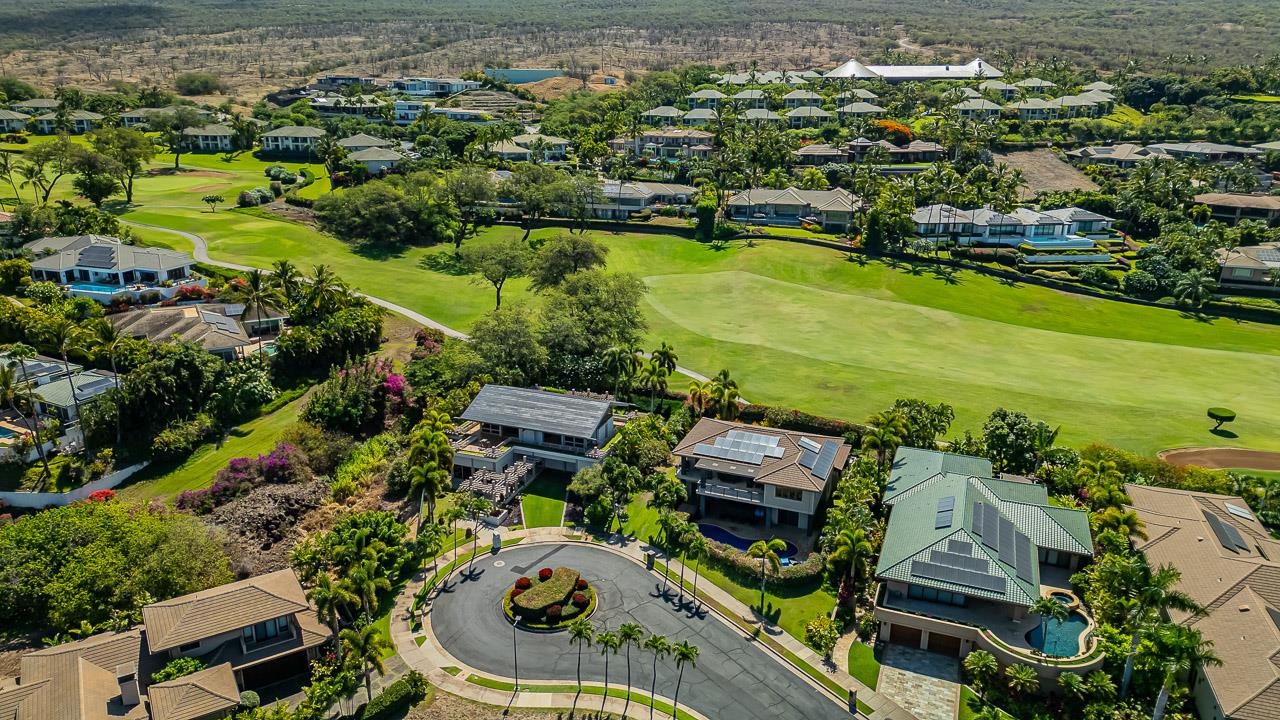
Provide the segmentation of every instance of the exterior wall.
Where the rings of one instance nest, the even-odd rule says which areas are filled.
[[[376,175],[395,167],[397,162],[388,160],[368,160],[363,163],[370,174]]]
[[[8,491],[0,492],[0,502],[13,507],[37,509],[52,506],[62,506],[87,499],[92,493],[102,490],[113,489],[139,471],[149,465],[148,461],[123,468],[103,477],[67,492],[30,492]]]
[[[310,152],[314,149],[316,138],[308,137],[294,137],[262,136],[262,147],[264,152],[273,153],[305,154]]]
[[[230,152],[232,149],[232,139],[230,136],[218,135],[200,135],[196,136],[190,136],[194,141],[196,149],[203,152]]]
[[[7,132],[20,132],[26,130],[26,121],[19,119],[4,119],[0,121],[0,130]]]
[[[1195,679],[1192,694],[1197,713],[1202,720],[1225,720],[1226,716],[1221,707],[1213,690],[1211,683],[1205,678],[1201,669],[1194,669]]]

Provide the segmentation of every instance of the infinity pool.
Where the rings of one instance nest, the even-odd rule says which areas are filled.
[[[1077,655],[1080,651],[1079,638],[1088,629],[1088,622],[1081,613],[1072,611],[1065,621],[1060,622],[1050,618],[1038,623],[1024,636],[1031,646],[1052,657],[1068,657]]]
[[[76,290],[87,292],[108,293],[115,293],[121,289],[120,287],[89,283],[74,283],[70,286]]]
[[[717,525],[709,523],[699,523],[698,527],[700,532],[708,539],[725,544],[745,552],[754,541],[739,536]],[[793,558],[798,552],[798,548],[792,543],[785,541],[786,550],[779,554],[779,558]]]

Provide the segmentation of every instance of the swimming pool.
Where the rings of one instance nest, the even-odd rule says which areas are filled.
[[[6,439],[16,436],[17,432],[9,428],[0,425],[0,439]]]
[[[1088,630],[1088,621],[1081,613],[1072,611],[1064,621],[1060,622],[1050,618],[1037,623],[1025,636],[1028,643],[1048,656],[1057,657],[1071,657],[1080,653],[1080,637]]]
[[[1044,238],[1038,239],[1032,238],[1024,242],[1036,248],[1045,249],[1093,249],[1096,245],[1093,240],[1086,238]]]
[[[698,529],[708,539],[725,544],[745,552],[754,541],[739,536],[717,525],[710,523],[698,523]],[[792,543],[785,541],[786,550],[779,554],[779,558],[788,559],[794,557],[798,552],[798,548]]]
[[[84,292],[91,292],[112,294],[121,290],[120,287],[105,285],[90,283],[74,283],[70,285],[74,290],[78,290]]]

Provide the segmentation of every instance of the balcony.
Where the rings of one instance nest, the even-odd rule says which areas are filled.
[[[736,501],[757,504],[764,504],[764,491],[760,489],[753,489],[739,485],[735,485],[708,481],[699,481],[696,487],[697,493],[702,496],[728,499]]]

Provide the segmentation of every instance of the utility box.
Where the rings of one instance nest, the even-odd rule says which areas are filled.
[[[500,533],[497,531],[493,531],[492,536],[492,551],[496,554],[501,548],[502,542]]]
[[[651,551],[645,553],[645,562],[646,570],[651,571],[655,570],[655,554]]]

